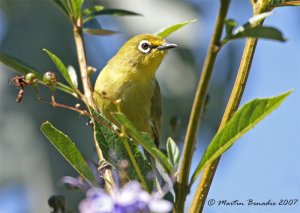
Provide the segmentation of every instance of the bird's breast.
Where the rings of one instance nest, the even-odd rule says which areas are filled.
[[[118,111],[114,102],[116,100],[120,100],[120,106],[121,112],[125,114],[127,118],[131,121],[138,130],[142,131],[151,132],[151,120],[150,115],[151,103],[151,99],[154,93],[155,85],[154,79],[149,81],[150,80],[141,80],[131,79],[124,77],[117,78],[115,76],[109,80],[105,80],[99,83],[100,87],[99,86],[96,92],[102,94],[96,98],[97,105],[103,115],[110,120],[115,123],[112,118],[111,112]]]

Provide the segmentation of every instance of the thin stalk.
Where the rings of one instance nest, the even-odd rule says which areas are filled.
[[[135,170],[136,171],[139,178],[143,187],[146,191],[150,192],[150,191],[144,178],[137,162],[132,151],[126,138],[126,131],[125,133],[124,128],[122,128],[121,140],[122,140],[128,154]]]
[[[106,190],[107,190],[111,195],[114,190],[115,186],[115,185],[113,177],[112,172],[110,169],[106,169],[104,173],[105,185]],[[99,160],[100,161],[101,161],[105,160],[102,154],[99,144],[97,140],[96,133],[96,131],[94,131],[94,142],[96,150]],[[108,184],[107,182],[108,180]]]
[[[248,38],[245,45],[244,50],[235,83],[226,108],[221,122],[219,128],[220,131],[224,126],[229,120],[237,109],[240,103],[246,84],[250,70],[258,39],[254,38]],[[206,198],[208,193],[215,173],[220,159],[220,157],[213,162],[205,167],[191,205],[190,210],[191,213],[198,212],[202,212],[204,207]]]
[[[80,18],[79,18],[77,22],[78,23],[73,23],[73,28],[74,38],[76,46],[78,59],[80,70],[83,88],[84,90],[84,101],[87,106],[91,106],[95,110],[95,106],[94,101],[92,95],[92,90],[90,80],[88,75],[86,55],[85,54],[85,50],[83,37],[82,30],[82,22]],[[104,174],[104,178],[109,181],[109,182],[110,183],[105,185],[108,192],[111,193],[113,190],[115,185],[111,170],[107,169],[106,169]],[[96,134],[94,130],[94,142],[96,150],[99,160],[100,161],[104,160],[101,150],[99,146],[99,143],[96,138]]]
[[[77,53],[79,64],[81,76],[85,99],[86,104],[87,104],[93,108],[95,108],[95,106],[92,95],[92,92],[90,80],[88,76],[86,56],[85,55],[85,50],[83,38],[82,30],[81,26],[78,26],[74,25],[73,29],[75,42],[77,51]]]
[[[128,154],[131,161],[135,170],[136,171],[139,178],[143,187],[146,191],[150,192],[150,191],[145,180],[138,164],[130,147],[127,139],[126,136],[127,135],[125,129],[123,125],[121,127],[121,131],[120,138],[122,141]],[[120,104],[121,100],[116,100],[114,102],[117,108],[118,112],[121,112]]]
[[[183,212],[186,197],[189,192],[188,187],[188,183],[191,163],[195,146],[197,131],[200,125],[200,119],[205,103],[205,99],[207,92],[208,87],[211,77],[217,54],[219,50],[220,41],[226,16],[230,2],[230,0],[222,0],[219,11],[215,27],[211,42],[209,46],[208,52],[202,69],[201,76],[196,93],[190,117],[187,131],[184,144],[182,161],[179,173],[179,178],[176,189],[176,197],[175,208],[174,212]]]
[[[74,96],[75,96],[74,91],[69,87],[59,82],[57,84],[57,89],[62,90],[60,91],[66,92],[66,93],[71,95]]]

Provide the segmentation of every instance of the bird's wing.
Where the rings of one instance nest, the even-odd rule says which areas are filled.
[[[155,144],[159,147],[159,139],[161,126],[162,116],[161,96],[159,84],[155,78],[155,89],[154,94],[151,100],[151,116],[153,127],[152,127],[154,135],[155,140]]]

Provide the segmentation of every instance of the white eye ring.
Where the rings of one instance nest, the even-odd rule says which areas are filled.
[[[144,40],[140,41],[140,42],[138,46],[138,49],[143,53],[149,53],[151,50],[151,45],[149,41],[147,40]]]

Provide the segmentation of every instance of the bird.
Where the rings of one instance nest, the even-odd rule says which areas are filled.
[[[101,114],[112,123],[117,124],[110,113],[118,111],[114,101],[119,100],[119,109],[132,123],[139,131],[148,133],[155,143],[158,148],[159,146],[160,133],[162,118],[162,107],[160,87],[156,78],[155,74],[169,49],[177,47],[177,44],[168,43],[162,38],[156,35],[148,34],[140,34],[129,39],[119,50],[116,55],[112,57],[101,71],[96,80],[93,96],[96,107]]]

